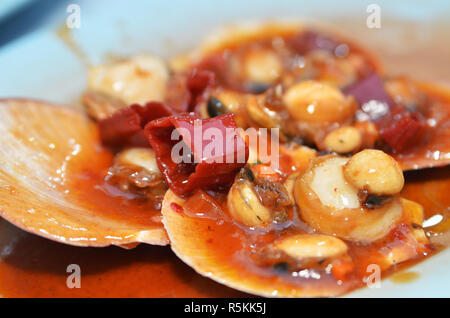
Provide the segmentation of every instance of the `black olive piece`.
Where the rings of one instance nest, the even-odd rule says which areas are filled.
[[[285,262],[278,262],[280,263],[276,263],[273,267],[274,271],[278,273],[279,274],[287,274],[289,271],[289,264]]]
[[[251,93],[255,94],[259,94],[263,93],[269,89],[270,87],[270,85],[269,84],[261,83],[250,83],[246,84],[246,90]]]
[[[371,209],[375,209],[380,207],[389,201],[392,197],[390,196],[384,196],[368,195],[364,203],[366,208]]]
[[[222,115],[226,113],[226,108],[224,104],[221,101],[214,97],[210,97],[208,101],[207,106],[208,115],[212,118],[212,117],[216,117],[220,115]]]

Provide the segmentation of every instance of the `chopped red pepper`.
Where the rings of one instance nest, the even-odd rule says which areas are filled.
[[[201,70],[206,70],[212,72],[217,75],[219,73],[220,73],[225,70],[225,68],[227,64],[227,52],[225,51],[226,52],[222,52],[210,55],[204,58],[196,67]]]
[[[149,146],[147,139],[143,136],[143,129],[147,123],[155,119],[172,115],[175,113],[172,109],[164,104],[157,102],[150,102],[143,106],[135,104],[120,110],[99,122],[100,137],[103,143],[104,144],[111,147],[118,147],[126,145],[143,146]]]
[[[171,189],[178,194],[187,194],[198,188],[214,188],[231,184],[235,175],[248,159],[248,148],[245,142],[237,133],[237,128],[233,114],[227,114],[208,119],[200,119],[198,115],[191,113],[162,118],[151,122],[145,127],[145,134],[155,152],[158,165]],[[174,133],[178,133],[179,138],[171,138]]]
[[[212,71],[194,69],[189,75],[179,75],[174,77],[169,84],[169,89],[170,93],[167,102],[171,107],[179,112],[189,112],[197,110],[197,106],[208,99],[211,87],[213,87],[215,83],[215,75]]]
[[[422,116],[418,113],[412,112],[395,104],[385,90],[382,80],[376,73],[375,72],[363,79],[345,90],[345,93],[351,95],[358,101],[361,106],[363,111],[367,114],[369,119],[375,123],[380,132],[380,135],[391,148],[395,151],[400,152],[415,144],[422,135],[425,125]],[[368,103],[372,101],[376,101],[386,105],[385,108],[375,105],[370,106]]]
[[[184,212],[184,208],[178,204],[174,202],[173,201],[170,205],[170,206],[172,209],[174,211],[178,213],[182,213]]]
[[[197,105],[198,105],[202,102],[207,100],[210,92],[211,87],[214,86],[215,80],[215,75],[213,72],[204,70],[194,70],[192,74],[188,77],[187,82],[187,87],[191,94],[190,108],[186,111],[194,111]]]
[[[382,125],[380,132],[381,136],[391,148],[398,152],[400,152],[415,144],[419,139],[421,137],[425,127],[424,121],[418,114],[406,111],[403,111],[395,115],[389,117],[389,121],[385,118],[383,118],[384,124],[379,124],[378,126]]]
[[[191,94],[187,87],[187,74],[174,74],[171,78],[168,84],[168,93],[166,99],[166,103],[173,109],[178,112],[187,112],[189,108],[191,98]]]

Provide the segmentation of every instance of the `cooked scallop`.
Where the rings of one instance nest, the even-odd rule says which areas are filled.
[[[244,76],[248,81],[256,83],[272,83],[276,81],[280,76],[282,72],[283,68],[282,62],[278,56],[274,52],[267,50],[260,50],[252,50],[245,56],[242,67],[244,71]]]
[[[294,188],[294,194],[295,200],[300,209],[300,217],[313,228],[324,233],[355,241],[373,241],[383,237],[400,222],[403,212],[402,206],[398,197],[394,196],[386,202],[374,208],[367,208],[361,201],[359,190],[346,180],[343,173],[344,167],[350,159],[334,156],[325,156],[312,160],[308,169],[297,178]]]
[[[168,239],[160,221],[160,212],[145,210],[142,206],[134,209],[131,203],[121,206],[121,198],[107,196],[101,188],[103,176],[112,162],[112,155],[100,147],[97,128],[86,116],[74,110],[31,100],[10,99],[0,101],[0,215],[10,222],[26,231],[66,244],[82,246],[100,246],[115,245],[130,247],[142,243],[161,245],[168,245]]]
[[[364,265],[365,261],[378,264],[383,271],[395,264],[418,257],[430,251],[427,238],[415,223],[423,221],[423,210],[419,204],[403,199],[396,199],[381,209],[368,211],[366,216],[356,210],[343,212],[333,208],[338,217],[323,213],[317,216],[318,222],[342,223],[340,228],[336,225],[335,229],[345,229],[349,232],[323,234],[326,230],[318,229],[313,233],[291,230],[274,241],[270,241],[271,234],[265,235],[257,230],[246,228],[245,224],[237,225],[224,214],[216,219],[194,217],[184,212],[185,206],[192,210],[192,202],[187,198],[181,198],[169,190],[165,196],[162,209],[163,221],[171,242],[171,247],[178,257],[201,274],[230,287],[257,295],[275,297],[298,297],[333,296],[341,294],[356,285],[335,282],[344,278],[353,272],[359,261]],[[349,242],[355,241],[369,248],[370,239],[384,238],[383,248],[368,259],[353,260],[349,251]],[[262,262],[253,263],[252,258],[249,254],[262,253]],[[262,242],[266,242],[266,248],[248,252]],[[321,275],[333,275],[335,279],[322,279]],[[332,163],[341,167],[347,159]],[[321,271],[316,267],[321,265],[326,267]],[[391,237],[385,235],[390,231],[394,231]],[[342,173],[336,177],[343,179]],[[348,222],[345,218],[355,218]],[[260,240],[254,240],[259,234]],[[305,207],[301,205],[302,214]],[[292,273],[289,268],[294,265]],[[320,209],[318,204],[313,208]],[[308,213],[318,213],[312,210]]]
[[[352,156],[352,157],[345,165],[343,170],[344,178],[351,184],[359,190],[365,190],[372,194],[379,195],[391,195],[399,193],[402,189],[404,185],[404,180],[403,173],[399,164],[392,157],[380,150],[366,149]]]
[[[169,71],[163,60],[157,57],[148,55],[142,55],[114,63],[96,66],[90,69],[88,76],[88,90],[101,93],[115,98],[129,105],[135,103],[144,104],[151,101],[163,101],[166,95],[167,85],[169,78]]]
[[[322,284],[315,281],[308,285],[297,285],[281,278],[275,274],[268,275],[249,270],[245,263],[240,262],[238,256],[232,256],[241,254],[242,243],[238,236],[243,233],[241,228],[235,226],[231,227],[229,223],[221,223],[203,218],[189,217],[172,206],[184,207],[185,201],[169,190],[164,198],[162,211],[164,224],[171,242],[171,247],[177,256],[200,274],[227,286],[256,295],[271,297],[306,297],[335,296],[343,293],[349,288],[335,283],[327,284]],[[228,249],[226,254],[223,250],[225,245]]]

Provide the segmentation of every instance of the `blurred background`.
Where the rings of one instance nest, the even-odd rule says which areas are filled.
[[[408,74],[419,79],[450,83],[450,21],[450,0],[398,0],[394,1],[380,0],[335,1],[329,0],[308,1],[304,0],[221,0],[217,1],[199,0],[68,0],[0,0],[0,96],[16,96],[35,97],[65,103],[72,103],[84,87],[86,65],[99,63],[113,56],[124,56],[147,52],[166,57],[170,57],[193,48],[206,35],[214,29],[227,24],[245,21],[264,21],[286,19],[324,24],[341,32],[358,41],[380,56],[390,74]],[[67,12],[68,6],[76,4],[80,10],[80,28],[67,29],[66,20],[73,11]],[[379,9],[380,27],[369,27],[367,21],[373,12],[373,5]]]

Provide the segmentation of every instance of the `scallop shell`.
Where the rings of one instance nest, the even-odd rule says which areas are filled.
[[[205,224],[205,219],[189,217],[172,209],[173,203],[183,207],[184,201],[170,190],[165,195],[162,208],[163,222],[171,242],[171,248],[179,258],[199,273],[229,287],[252,294],[268,297],[310,297],[335,296],[344,293],[346,289],[335,284],[329,284],[321,285],[317,284],[304,286],[295,285],[277,277],[260,274],[256,271],[250,271],[244,265],[233,261],[233,256],[227,254],[225,258],[220,256],[221,246],[221,240],[211,243],[208,237],[212,230]],[[216,233],[215,237],[231,239],[232,234],[224,231],[224,237]]]
[[[161,223],[155,222],[145,215],[111,205],[103,206],[89,201],[95,191],[100,191],[94,188],[76,186],[75,178],[80,185],[84,182],[85,174],[99,168],[106,170],[112,159],[112,155],[100,147],[97,128],[85,115],[74,110],[37,101],[21,99],[0,99],[0,216],[24,230],[66,244],[81,246],[99,246],[118,245],[129,249],[140,243],[163,245],[168,244],[168,239]]]

